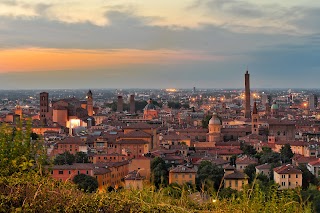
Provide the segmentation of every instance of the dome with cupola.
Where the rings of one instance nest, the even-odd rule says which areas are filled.
[[[217,114],[217,113],[214,112],[211,119],[209,121],[209,125],[221,125],[221,123],[222,123]]]

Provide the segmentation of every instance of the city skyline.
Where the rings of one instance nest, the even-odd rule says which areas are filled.
[[[243,75],[248,67],[251,77],[252,88],[319,88],[317,80],[320,76],[319,41],[320,30],[318,21],[320,9],[320,3],[308,0],[299,1],[252,1],[190,0],[182,2],[162,1],[157,3],[143,0],[132,2],[125,0],[114,2],[101,0],[87,1],[67,1],[17,0],[17,1],[0,1],[0,89],[52,89],[63,88],[67,89],[86,88],[193,88],[243,88]]]

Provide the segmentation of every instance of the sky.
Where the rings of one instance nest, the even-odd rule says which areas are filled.
[[[251,75],[251,85],[255,88],[319,88],[320,70],[320,1],[308,0],[165,0],[158,1],[150,0],[0,0],[0,89],[117,88],[244,88],[244,74],[247,68]]]

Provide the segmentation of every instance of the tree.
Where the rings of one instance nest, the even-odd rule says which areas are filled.
[[[235,166],[236,164],[237,155],[232,155],[230,158],[230,165]]]
[[[315,185],[310,185],[307,190],[302,190],[302,196],[304,201],[312,202],[312,206],[314,211],[312,212],[320,212],[320,195],[319,191]]]
[[[280,160],[280,153],[273,152],[271,148],[267,147],[263,147],[261,153],[259,153],[260,157],[259,160],[260,164],[271,163],[269,164],[274,163],[278,163]]]
[[[30,134],[31,139],[34,140],[38,140],[40,138],[39,135],[33,132]]]
[[[62,165],[67,164],[72,165],[75,161],[75,156],[70,153],[70,152],[67,151],[63,153],[56,156],[53,163],[56,165]]]
[[[9,176],[15,173],[19,172],[34,171],[38,171],[41,175],[42,171],[42,166],[47,162],[47,158],[46,151],[43,141],[34,141],[30,139],[31,133],[31,121],[27,119],[27,123],[24,127],[20,121],[15,128],[14,127],[4,124],[0,127],[0,176]]]
[[[86,153],[82,152],[77,152],[75,155],[75,162],[78,163],[89,163],[88,155]]]
[[[158,157],[155,157],[151,162],[151,176],[153,184],[158,188],[162,185],[166,186],[168,183],[168,172],[166,164],[162,158]]]
[[[249,179],[249,183],[250,183],[254,180],[256,172],[255,166],[257,165],[255,164],[251,164],[249,165],[244,169],[244,173],[248,175]]]
[[[77,183],[78,188],[84,190],[86,192],[91,192],[89,193],[96,191],[98,187],[98,183],[96,179],[93,177],[83,174],[78,174],[80,175],[76,175],[73,179],[73,181],[76,185]]]
[[[212,115],[206,115],[204,119],[202,121],[202,127],[204,128],[208,128],[208,126],[209,122],[212,117]]]
[[[229,187],[227,188],[225,188],[221,189],[218,195],[220,199],[232,198],[230,197],[234,196],[237,196],[238,192],[237,190],[232,189]]]
[[[202,161],[198,168],[197,175],[196,184],[198,189],[202,189],[204,186],[204,188],[206,191],[211,190],[211,187],[213,187],[212,189],[218,190],[222,180],[224,174],[224,170],[216,165],[208,161]]]
[[[178,102],[174,102],[170,101],[168,103],[168,107],[171,108],[176,109],[180,109],[182,105]]]
[[[315,176],[316,175],[314,175],[309,171],[305,165],[299,165],[299,167],[298,167],[302,172],[302,187],[303,189],[307,189],[308,188],[310,184],[317,185],[318,185],[319,182]]]
[[[241,143],[240,145],[240,149],[244,152],[242,153],[249,156],[254,156],[257,152],[253,146],[252,145],[244,144],[246,143]]]
[[[282,159],[283,163],[287,163],[292,161],[291,160],[294,155],[294,153],[292,151],[290,144],[286,144],[283,146],[282,147],[280,151],[281,157],[281,161]]]

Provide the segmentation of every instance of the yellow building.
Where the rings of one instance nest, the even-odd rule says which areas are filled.
[[[196,174],[197,172],[195,168],[181,165],[178,166],[174,168],[169,171],[169,184],[174,183],[178,183],[176,184],[182,185],[186,183],[195,184]]]
[[[279,189],[292,189],[302,185],[302,171],[296,168],[292,165],[291,164],[287,164],[276,168],[274,168],[274,181],[280,185]]]
[[[224,179],[224,187],[226,188],[230,187],[230,188],[238,191],[242,190],[244,186],[248,184],[248,176],[246,174],[235,170],[233,173],[225,174]]]

